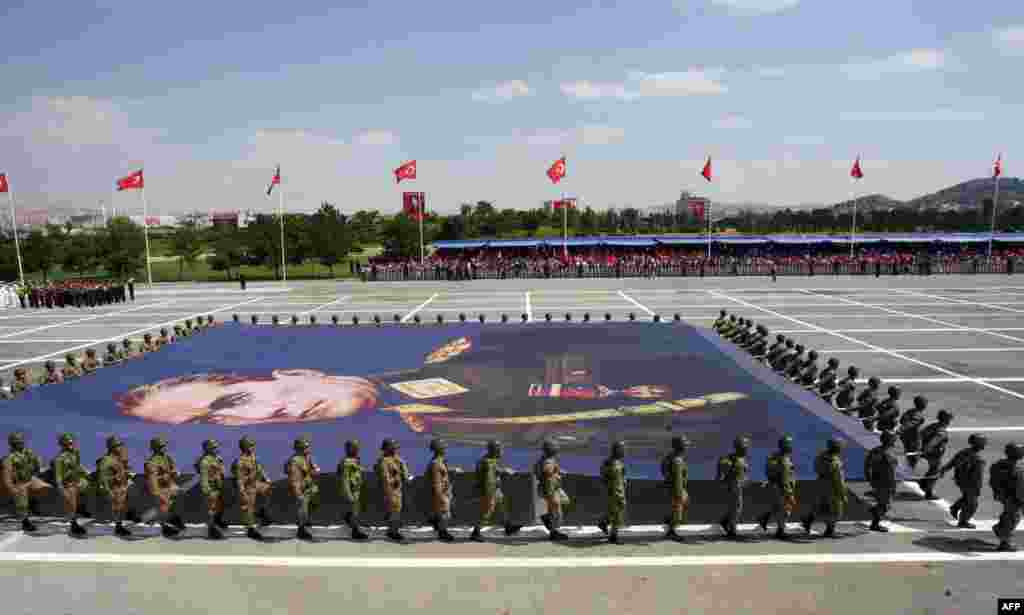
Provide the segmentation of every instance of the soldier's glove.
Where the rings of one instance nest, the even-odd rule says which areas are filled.
[[[449,468],[452,472],[460,474],[464,472],[463,468],[456,466],[454,466]]]

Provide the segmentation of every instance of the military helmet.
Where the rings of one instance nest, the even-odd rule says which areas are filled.
[[[186,319],[184,325],[185,323],[185,327],[190,328],[192,327],[192,320],[190,319]]]
[[[447,447],[445,442],[440,439],[436,438],[431,440],[429,444],[429,448],[432,452],[440,454],[444,453]]]
[[[817,360],[818,356],[819,356],[817,352],[813,350],[808,353],[808,358],[811,360]]]
[[[611,447],[611,457],[617,459],[624,459],[625,455],[626,446],[624,441],[614,441]]]
[[[163,336],[167,336],[168,334],[168,332],[166,328],[161,328],[160,331],[160,335]]]
[[[68,446],[74,443],[74,438],[73,434],[69,433],[64,433],[59,436],[58,440],[58,444],[63,447]]]
[[[737,319],[735,315],[730,315],[730,321],[735,322]]]
[[[876,377],[871,377],[868,381],[869,388],[873,389],[877,389],[880,387],[881,383],[880,379]]]
[[[896,399],[900,397],[901,393],[901,389],[896,386],[890,386],[888,389],[888,393],[889,397]]]
[[[550,439],[546,439],[542,444],[542,450],[545,455],[550,456],[556,455],[558,452],[558,446],[554,441]]]
[[[986,444],[988,440],[986,436],[978,433],[973,433],[968,438],[968,443],[972,446],[976,446],[983,449]]]
[[[937,415],[937,420],[941,422],[951,422],[953,418],[953,414],[946,410],[940,410]]]
[[[896,439],[896,435],[892,432],[887,430],[882,432],[880,436],[881,443],[886,446],[890,445],[894,443]]]
[[[767,328],[763,325],[757,325],[756,330],[764,335],[768,334],[767,333]]]
[[[795,349],[798,354],[804,352],[805,348],[802,344],[796,344]]]
[[[241,438],[239,442],[239,446],[241,451],[247,451],[251,450],[255,448],[256,444],[255,440],[251,436],[246,435]]]
[[[500,442],[496,440],[489,440],[487,443],[487,451],[488,455],[495,457],[500,457],[502,452],[502,447]],[[724,316],[724,310],[723,313]]]
[[[309,449],[311,445],[311,441],[308,437],[304,436],[294,440],[293,445],[294,450],[298,452],[303,452]]]
[[[786,339],[784,335],[780,334],[777,334],[776,341],[781,344],[785,343]]]
[[[144,340],[146,341],[150,341],[152,340],[152,336],[150,333],[146,333],[145,335],[144,333]]]
[[[673,450],[678,452],[686,449],[689,444],[687,438],[683,435],[677,435],[672,437],[671,444]]]
[[[360,448],[360,444],[358,440],[353,439],[345,442],[344,448],[347,456],[358,456]]]
[[[208,324],[212,324],[214,322],[214,318],[212,314],[211,315],[207,315],[206,320]]]
[[[157,437],[150,440],[150,447],[153,452],[159,452],[167,447],[167,440],[163,437]]]
[[[830,452],[838,452],[842,450],[843,444],[841,440],[833,439],[828,439],[826,443],[826,449]]]
[[[65,357],[66,362],[71,365],[75,364],[77,360],[75,356],[72,354],[67,354]]]
[[[129,348],[131,347],[131,343],[130,339],[126,338],[124,339],[123,339],[122,343],[125,348]]]
[[[109,452],[117,448],[123,446],[123,442],[117,435],[111,435],[106,440],[106,446]]]
[[[95,349],[90,348],[86,350],[86,355],[90,357],[95,357],[96,352]]]
[[[45,362],[45,368],[50,371],[54,370],[56,366],[54,362],[55,361],[49,360]]]
[[[833,369],[837,369],[840,363],[839,360],[833,357],[833,358],[828,359],[827,364]]]
[[[109,343],[108,342],[107,347],[108,352],[116,352],[116,345],[113,343]]]
[[[398,444],[394,439],[390,438],[385,438],[382,443],[381,450],[385,452],[392,452],[398,449]]]
[[[8,442],[11,447],[23,446],[25,442],[25,437],[23,432],[14,432],[8,435]]]
[[[850,366],[847,371],[848,376],[852,378],[856,378],[859,374],[859,369],[855,366]]]
[[[751,444],[750,439],[744,436],[738,436],[734,441],[734,447],[737,452],[744,451],[748,450]]]
[[[202,445],[204,453],[215,454],[219,449],[219,442],[214,439],[208,439],[203,441]]]
[[[793,449],[794,439],[790,435],[785,435],[780,439],[778,443],[780,450],[787,451],[792,451]]]
[[[791,338],[786,340],[786,345],[787,349],[791,349],[794,348],[794,342]]]
[[[1011,442],[1005,446],[1005,455],[1012,460],[1018,460],[1024,457],[1024,446],[1018,443]]]

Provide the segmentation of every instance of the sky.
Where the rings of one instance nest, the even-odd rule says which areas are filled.
[[[1024,159],[1024,3],[1014,0],[975,3],[893,0],[570,0],[503,3],[438,0],[434,2],[169,2],[5,0],[0,10],[0,172],[7,172],[19,208],[109,208],[141,214],[139,193],[113,193],[114,179],[144,166],[149,214],[242,209],[272,211],[280,203],[264,194],[276,164],[281,164],[286,209],[309,212],[327,200],[346,213],[361,209],[400,210],[402,190],[423,191],[430,209],[452,213],[462,203],[488,199],[499,208],[530,208],[565,195],[594,207],[645,207],[673,202],[683,189],[725,203],[804,204],[833,203],[871,192],[907,199],[990,173],[994,157],[1002,152],[1006,176],[1017,176],[1014,144]],[[418,160],[418,179],[396,185],[392,169],[410,159]],[[544,175],[549,164],[566,155],[568,175],[556,187]],[[856,183],[848,175],[852,160],[860,155],[865,178]],[[707,156],[712,157],[715,180],[709,184],[698,174]]]

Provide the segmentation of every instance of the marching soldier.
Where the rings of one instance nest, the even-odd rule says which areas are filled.
[[[339,464],[337,473],[338,477],[340,494],[350,509],[345,513],[344,522],[351,529],[351,537],[356,540],[365,540],[369,537],[360,526],[359,518],[363,510],[364,476],[364,470],[360,463],[360,446],[358,440],[350,440],[345,443],[345,457]]]
[[[794,342],[790,339],[784,339],[780,343],[775,345],[773,349],[766,356],[765,361],[768,366],[774,368],[776,363],[780,361],[785,355],[793,349]],[[780,334],[779,338],[784,338]]]
[[[496,512],[500,511],[505,525],[505,536],[515,535],[522,526],[511,524],[508,519],[508,505],[501,488],[502,475],[510,475],[514,472],[509,468],[500,466],[502,451],[501,443],[493,439],[487,443],[487,451],[485,456],[481,458],[476,467],[476,483],[481,496],[481,516],[470,537],[474,542],[485,542],[481,532],[482,527],[492,524]]]
[[[0,400],[14,400],[14,395],[10,391],[4,384],[2,379],[0,379]]]
[[[878,402],[876,395],[881,383],[880,379],[876,377],[871,377],[868,382],[868,388],[861,392],[857,397],[857,415],[862,421],[864,428],[869,431],[873,431],[874,429],[876,406]]]
[[[23,531],[30,533],[38,530],[30,518],[32,500],[39,497],[52,487],[38,477],[42,464],[41,459],[33,452],[25,447],[24,433],[16,432],[9,435],[8,440],[11,452],[0,461],[0,486],[14,501],[17,516],[21,521]]]
[[[1021,514],[1024,507],[1024,462],[1024,447],[1016,443],[1008,443],[1005,448],[1006,457],[992,465],[990,472],[990,485],[997,501],[1002,503],[1003,511],[998,522],[992,530],[1000,540],[997,551],[1013,552],[1017,550],[1011,541],[1014,531],[1021,521]]]
[[[29,373],[25,368],[20,367],[15,369],[14,374],[14,381],[12,384],[12,393],[16,396],[22,394],[34,386],[30,380]]]
[[[222,530],[227,529],[228,525],[223,517],[224,509],[224,499],[223,495],[224,483],[224,461],[218,454],[219,450],[219,444],[216,440],[208,439],[203,442],[203,454],[196,463],[195,467],[200,479],[200,486],[201,492],[206,500],[208,517],[208,538],[212,540],[223,540],[225,536]]]
[[[455,540],[448,530],[448,526],[451,516],[451,508],[453,492],[447,464],[445,459],[446,445],[441,439],[433,439],[430,443],[430,449],[434,455],[428,467],[431,484],[432,500],[432,522],[440,540],[451,543]]]
[[[712,329],[718,332],[725,326],[728,321],[727,314],[726,310],[720,310],[720,316],[713,322]]]
[[[817,355],[816,351],[810,351],[805,360],[800,360],[804,349],[800,344],[797,347],[798,355],[788,364],[784,373],[787,378],[794,381],[798,380],[799,376],[807,367],[816,362]],[[810,357],[813,352],[813,359]]]
[[[872,518],[871,531],[888,532],[889,528],[881,525],[881,520],[888,514],[892,500],[895,494],[897,481],[896,472],[898,461],[894,453],[896,437],[891,431],[883,431],[880,436],[881,445],[871,450],[866,457],[864,472],[865,478],[871,485],[876,502],[875,506],[871,509]]]
[[[953,517],[958,519],[958,527],[964,529],[976,529],[975,525],[970,522],[977,510],[987,464],[980,454],[987,444],[987,438],[983,435],[978,433],[969,435],[968,442],[970,446],[957,452],[952,459],[939,470],[939,475],[944,476],[950,469],[954,469],[954,481],[961,492],[961,496],[950,508],[950,513]]]
[[[846,415],[850,412],[848,410],[854,401],[856,385],[856,380],[859,375],[859,370],[854,366],[850,366],[847,371],[847,377],[838,382],[838,391],[835,398],[835,406]]]
[[[827,492],[820,496],[815,509],[801,520],[806,533],[810,534],[817,516],[822,516],[826,526],[823,536],[827,538],[834,538],[838,537],[835,530],[837,522],[843,517],[848,500],[843,463],[841,458],[842,444],[838,440],[828,439],[826,449],[815,458],[815,468],[818,480],[823,482],[827,487]]]
[[[685,453],[688,443],[684,436],[680,435],[672,438],[671,445],[672,449],[661,462],[661,472],[670,491],[670,516],[667,520],[668,527],[665,538],[677,541],[682,541],[682,537],[677,533],[677,528],[685,522],[689,503],[688,490],[688,465],[685,458]]]
[[[737,526],[743,507],[743,490],[749,475],[749,464],[747,457],[750,445],[750,439],[743,437],[737,437],[734,442],[734,452],[720,459],[718,465],[718,474],[717,479],[726,486],[728,493],[728,507],[724,516],[720,519],[719,523],[728,537],[737,538]]]
[[[727,321],[723,321],[717,330],[720,336],[724,338],[735,328],[736,324],[736,315],[730,315]]]
[[[156,351],[158,348],[158,346],[153,339],[150,333],[144,334],[143,342],[141,348],[142,353],[147,354]]]
[[[819,380],[824,380],[830,377],[834,379],[836,376],[840,361],[832,356],[826,363],[826,367],[821,372],[819,376]]]
[[[174,325],[174,341],[188,336],[187,335],[182,326],[178,325]]]
[[[921,428],[925,422],[924,411],[927,407],[927,399],[922,396],[916,396],[913,401],[914,406],[906,411],[900,419],[900,429],[899,433],[908,462],[911,468],[915,468],[919,460],[919,455],[921,448]]]
[[[122,525],[127,511],[128,492],[132,481],[132,474],[128,465],[127,454],[123,442],[116,436],[109,436],[106,441],[107,453],[96,462],[96,481],[99,492],[109,498],[115,525],[115,534],[120,537],[131,536],[131,532]]]
[[[62,376],[65,381],[75,379],[82,376],[82,368],[78,366],[77,360],[75,356],[71,354],[67,354],[65,357],[66,364],[62,369]]]
[[[46,371],[43,378],[43,384],[47,385],[52,384],[58,384],[63,383],[63,377],[61,372],[57,371],[56,365],[52,360],[48,360],[44,365]]]
[[[768,458],[766,466],[766,474],[773,493],[773,505],[771,510],[761,515],[759,523],[763,531],[767,531],[768,522],[774,516],[777,526],[775,537],[783,540],[787,538],[786,529],[786,524],[796,507],[796,489],[795,466],[792,459],[793,447],[793,438],[787,435],[779,440],[779,450]]]
[[[937,421],[926,426],[921,432],[922,446],[922,456],[928,464],[927,478],[918,481],[924,493],[924,498],[928,500],[935,500],[940,498],[932,492],[937,481],[936,478],[942,465],[942,459],[945,454],[949,439],[948,428],[953,418],[952,414],[942,409],[937,415]]]
[[[82,372],[86,375],[92,374],[100,368],[100,364],[96,357],[96,351],[90,348],[86,350],[86,356],[82,363]]]
[[[65,515],[69,522],[69,532],[71,536],[81,537],[86,535],[86,530],[78,524],[78,516],[88,517],[89,515],[81,499],[85,496],[90,486],[88,478],[88,473],[81,464],[79,451],[74,436],[69,433],[64,433],[57,439],[62,451],[51,462],[54,483],[60,493],[64,508]]]
[[[545,440],[542,446],[542,457],[536,464],[534,470],[538,483],[539,495],[545,500],[547,507],[547,512],[540,517],[550,533],[549,540],[556,541],[568,540],[568,536],[560,531],[563,515],[571,505],[571,501],[562,487],[562,476],[557,457],[558,451],[556,444],[550,440]]]
[[[388,438],[383,441],[382,445],[381,454],[375,466],[375,472],[381,483],[384,495],[387,514],[388,528],[387,537],[393,540],[401,542],[404,538],[400,531],[403,497],[403,488],[406,482],[412,478],[405,463],[398,455],[399,445],[395,440]]]
[[[626,509],[626,481],[624,461],[625,453],[625,443],[620,440],[612,444],[610,457],[603,464],[601,470],[601,477],[607,489],[607,516],[598,522],[598,526],[609,538],[609,544],[621,544],[618,535],[619,529],[625,525]]]
[[[122,360],[128,360],[133,359],[139,356],[139,353],[133,348],[131,340],[125,337],[122,342],[123,349],[119,352]]]
[[[833,396],[837,393],[837,374],[835,370],[826,369],[822,373],[818,380],[817,389],[818,396],[824,401],[831,405]],[[835,358],[828,361],[835,361]]]
[[[297,539],[310,541],[314,539],[311,533],[311,516],[319,504],[319,489],[315,477],[321,471],[312,460],[311,453],[311,441],[307,436],[294,440],[294,454],[290,457],[285,466],[285,470],[292,496],[297,500]]]
[[[107,343],[107,351],[103,359],[103,367],[109,367],[121,363],[122,358],[117,349],[116,344],[112,343]]]
[[[800,370],[795,379],[797,383],[805,387],[812,387],[818,378],[819,369],[817,363],[818,353],[812,350],[808,354],[808,360],[801,366]]]
[[[879,431],[895,431],[900,417],[899,400],[901,396],[901,391],[899,387],[891,386],[888,390],[888,398],[879,403],[876,409],[876,425]]]
[[[160,328],[160,334],[156,341],[157,348],[162,348],[173,341],[171,337],[170,337],[166,328]]]
[[[172,512],[180,489],[177,483],[179,475],[173,460],[167,453],[167,441],[160,436],[150,441],[151,456],[145,463],[144,469],[146,489],[147,493],[154,501],[161,525],[161,530],[164,537],[175,537],[186,528],[180,516]],[[152,508],[145,516],[150,519],[154,516]]]
[[[264,506],[257,508],[257,501],[261,496],[265,498],[269,496],[272,486],[262,466],[257,462],[255,454],[255,441],[248,436],[244,436],[239,443],[241,454],[232,466],[232,474],[236,482],[239,496],[242,522],[247,528],[247,536],[252,540],[262,541],[264,537],[257,529],[257,516],[260,520],[260,525],[270,525],[271,521]]]
[[[184,325],[183,330],[184,336],[191,336],[197,332],[197,329],[194,327],[191,319],[186,319]]]

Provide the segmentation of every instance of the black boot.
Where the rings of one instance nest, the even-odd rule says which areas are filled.
[[[254,527],[249,527],[246,534],[248,538],[258,541],[264,541],[264,536]]]
[[[29,533],[36,532],[38,529],[36,525],[27,517],[22,520],[22,531]]]
[[[811,534],[812,527],[815,519],[815,517],[813,514],[809,514],[801,520],[801,524],[806,534]]]
[[[161,531],[162,535],[166,538],[172,538],[177,536],[180,534],[181,530],[175,526],[165,523],[161,523]]]
[[[370,536],[365,532],[356,524],[351,524],[351,538],[354,540],[367,540]]]
[[[387,532],[386,536],[390,539],[397,542],[405,542],[405,537],[401,532],[396,529],[392,529]]]
[[[621,545],[622,543],[619,538],[618,530],[613,528],[609,536],[608,540],[609,544]]]
[[[223,529],[229,529],[229,524],[223,519],[223,514],[219,514],[214,517],[214,522],[218,528]]]
[[[551,531],[549,538],[552,541],[565,541],[569,539],[568,535],[565,534],[556,529]]]
[[[719,524],[725,534],[726,533],[728,536],[730,529],[728,519],[727,517],[723,517],[719,520]]]
[[[609,533],[608,523],[607,519],[602,519],[597,522],[597,526],[601,531],[603,533],[607,536]]]
[[[837,538],[839,537],[835,530],[835,523],[828,523],[822,537],[829,538]]]
[[[132,510],[127,510],[124,516],[124,519],[130,522],[135,523],[141,523],[142,521],[141,517],[136,511]]]
[[[1007,541],[1001,541],[996,550],[1002,552],[1016,552],[1017,548],[1011,543]]]
[[[540,518],[545,528],[550,531],[552,530],[551,521],[551,515],[548,513],[541,515]]]
[[[257,518],[259,523],[262,527],[266,527],[272,524],[273,522],[271,518],[267,512],[265,508],[260,510],[257,514]]]
[[[758,522],[763,531],[767,531],[768,527],[768,523],[770,519],[770,513],[765,513],[758,518]]]
[[[83,537],[87,535],[87,531],[82,527],[78,524],[77,520],[72,520],[69,529],[69,534],[74,537]]]
[[[473,531],[470,536],[471,541],[483,543],[485,540],[481,533],[481,530],[479,526],[474,527]]]
[[[960,501],[958,500],[949,508],[949,512],[951,516],[955,519],[959,519],[960,507]]]
[[[77,516],[83,518],[92,518],[91,514],[84,506],[80,505],[77,510],[76,513]]]
[[[784,528],[781,527],[777,529],[775,534],[775,538],[779,540],[789,540],[789,536],[786,532]]]
[[[303,524],[298,527],[296,538],[300,540],[309,541],[313,541],[314,538],[309,529],[309,524]]]
[[[181,516],[179,515],[174,515],[169,519],[169,523],[177,528],[182,531],[186,530],[186,525]]]
[[[131,536],[132,534],[128,529],[124,527],[122,522],[118,521],[115,526],[114,534],[119,537],[123,538]]]
[[[873,520],[871,525],[869,529],[873,531],[886,533],[890,530],[888,528],[881,525],[881,516],[876,508],[872,508],[870,512],[871,512]]]
[[[678,542],[683,542],[683,537],[677,533],[676,529],[670,526],[666,533],[664,537],[665,539],[672,540]]]
[[[511,536],[517,534],[522,528],[522,526],[509,523],[506,523],[504,530],[506,536]]]
[[[212,523],[208,525],[208,529],[207,538],[211,540],[224,540],[226,537],[220,527],[216,523]]]

